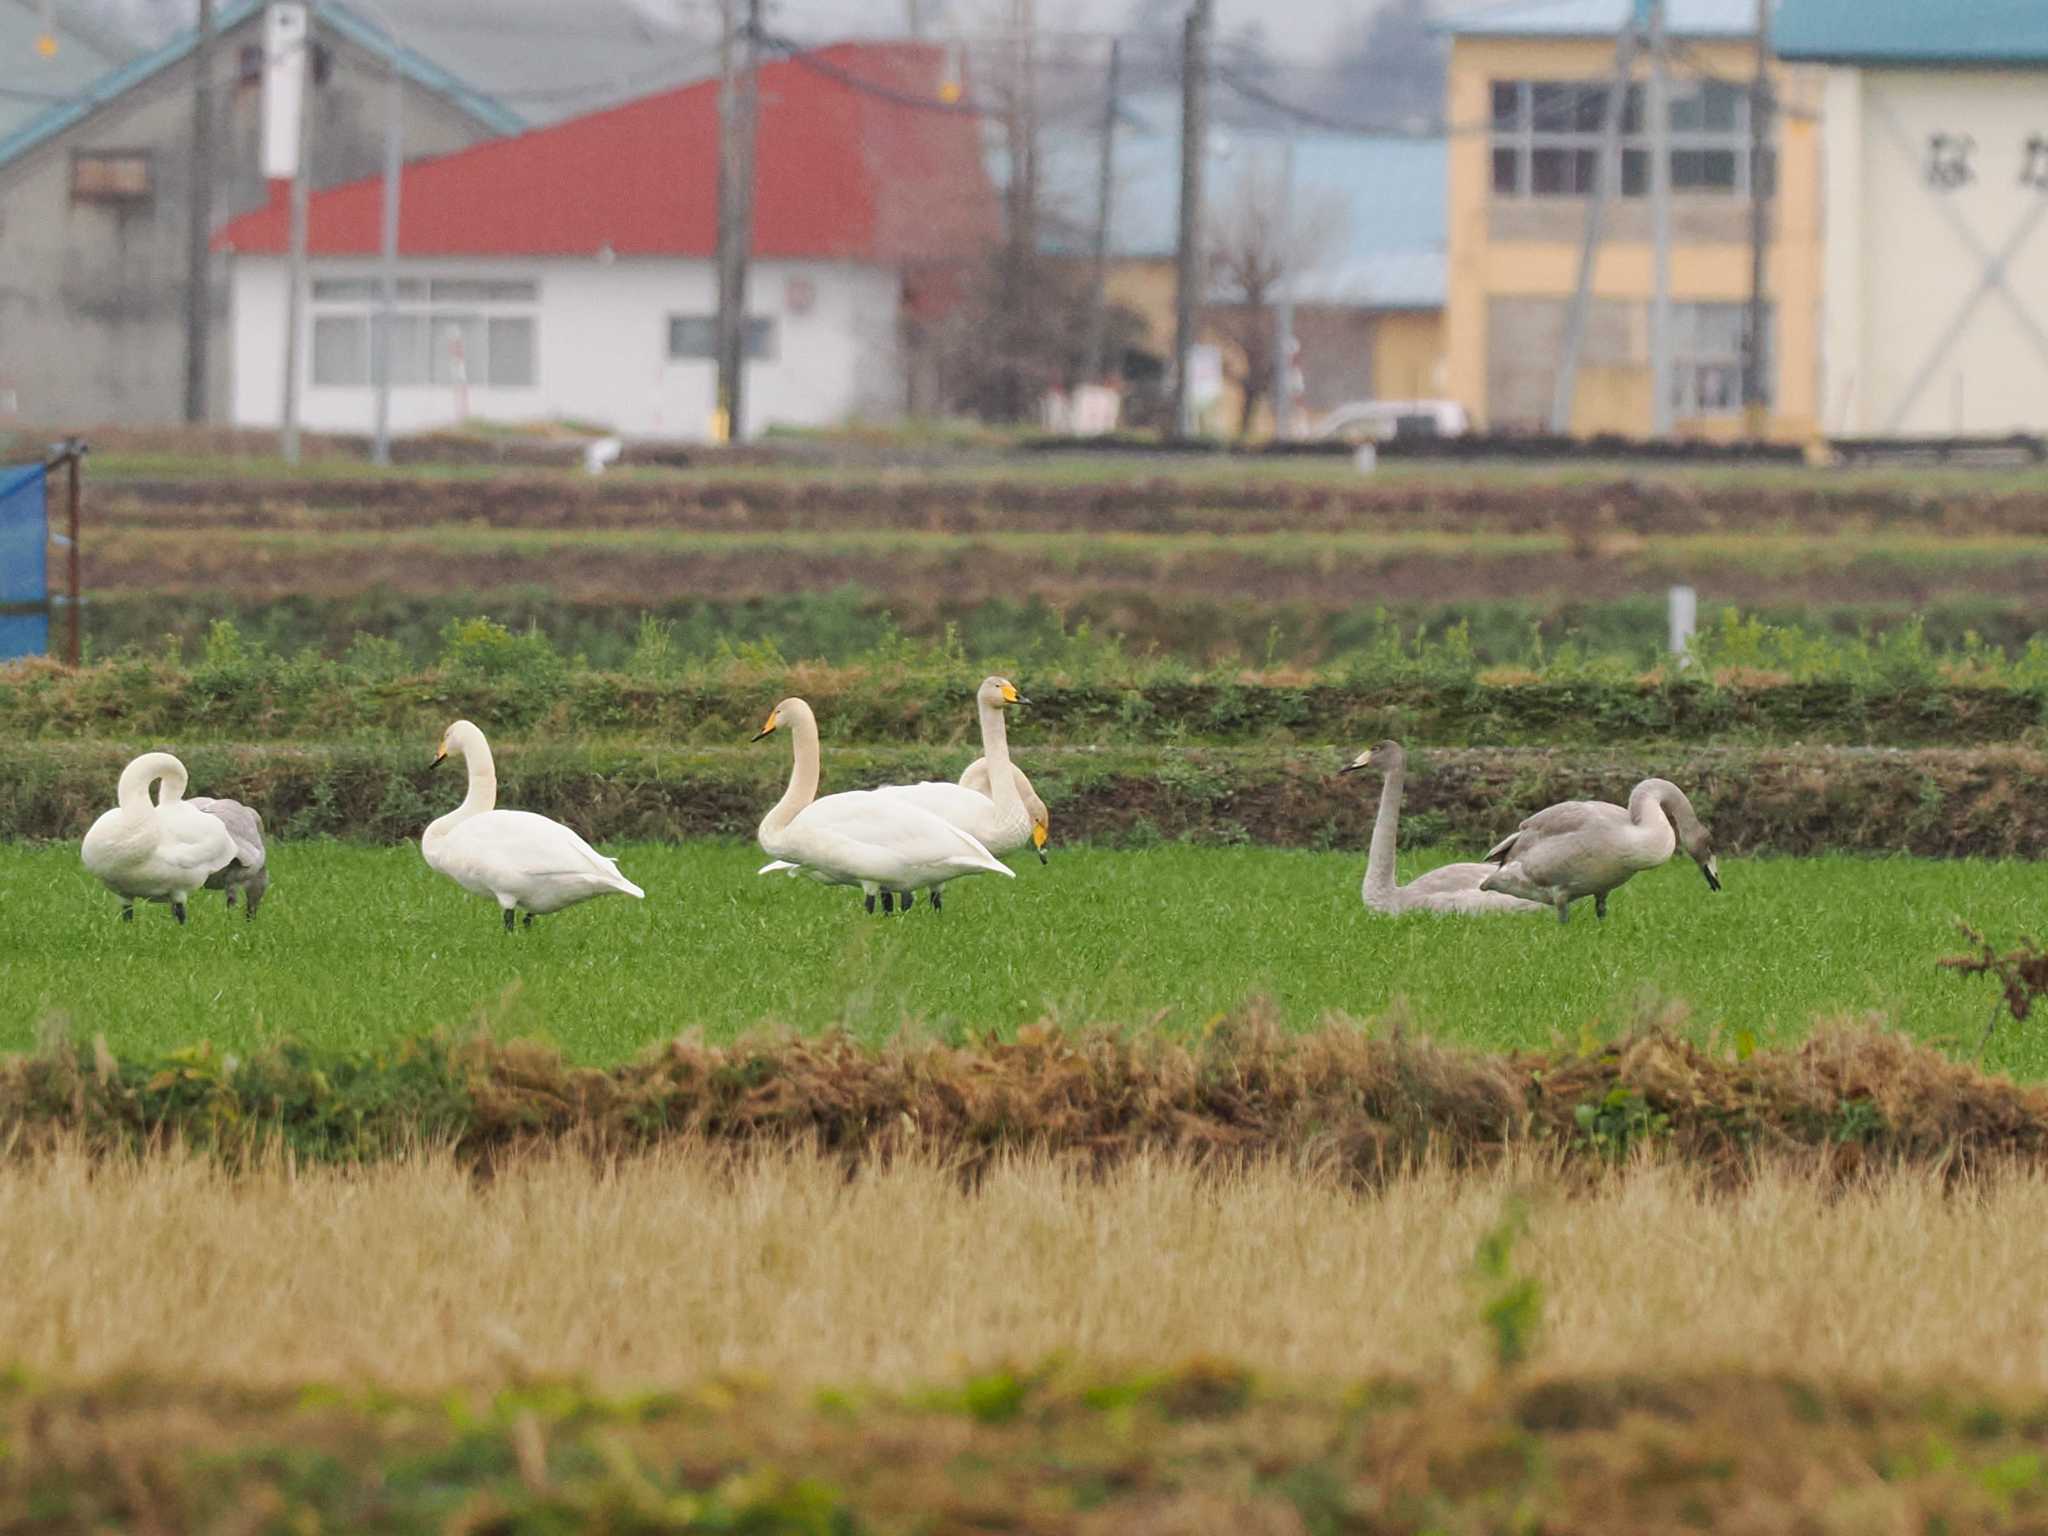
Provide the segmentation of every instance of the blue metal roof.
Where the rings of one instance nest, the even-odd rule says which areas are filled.
[[[187,29],[159,48],[102,74],[77,95],[49,107],[0,138],[0,167],[50,140],[191,54],[197,43],[196,29]],[[516,133],[526,127],[523,119],[502,104],[475,89],[411,49],[392,43],[383,31],[333,0],[310,0],[319,24],[382,60],[396,59],[404,77],[453,101],[497,135]],[[216,34],[224,34],[262,10],[267,0],[230,0],[216,16]]]
[[[1772,41],[1783,58],[1802,61],[1999,66],[2048,64],[2048,5],[2010,0],[1910,0],[1780,0]]]
[[[45,32],[38,7],[13,0],[0,0],[0,135],[10,134],[43,112],[73,96],[119,63],[123,55],[98,39],[80,33],[53,15],[50,31],[58,45],[54,55],[45,57],[36,45]]]
[[[1622,28],[1635,7],[1635,0],[1506,0],[1447,19],[1442,28],[1455,36],[1542,37],[1573,38],[1613,36]],[[1756,0],[1666,0],[1666,27],[1670,35],[1699,39],[1749,38],[1755,34]],[[1910,5],[1914,0],[1897,0]]]
[[[1314,268],[1295,277],[1295,293],[1301,300],[1381,308],[1438,308],[1445,300],[1447,145],[1444,138],[1305,133],[1295,136],[1294,207],[1299,218],[1319,213],[1333,231]],[[1179,99],[1174,92],[1149,92],[1126,99],[1116,145],[1110,247],[1113,259],[1168,258],[1175,248],[1179,205]],[[1045,245],[1060,254],[1079,255],[1092,250],[1100,144],[1096,129],[1053,129],[1041,135],[1039,167]],[[1221,127],[1213,132],[1207,187],[1212,211],[1227,198],[1232,177],[1252,173],[1271,185],[1279,178],[1287,139],[1271,131]],[[991,170],[1002,179],[1000,155]]]

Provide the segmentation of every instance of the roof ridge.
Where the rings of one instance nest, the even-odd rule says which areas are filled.
[[[57,103],[0,139],[0,169],[120,99],[131,90],[190,56],[198,44],[197,27],[185,27],[163,44],[113,67],[71,100]],[[416,84],[451,99],[496,134],[517,133],[526,121],[512,110],[358,16],[339,0],[304,0],[312,12],[345,39],[383,59],[397,61],[402,72]],[[228,0],[213,20],[216,39],[244,23],[264,7],[268,0]]]

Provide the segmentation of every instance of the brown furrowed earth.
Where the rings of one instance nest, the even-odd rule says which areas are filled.
[[[1653,771],[1685,784],[1724,854],[1908,853],[1925,857],[2033,857],[2048,844],[2048,757],[2032,749],[1677,748],[1646,754],[1563,749],[1432,749],[1411,771],[1403,822],[1411,841],[1484,848],[1522,817],[1561,800],[1591,797],[1625,801],[1634,782]],[[1378,799],[1337,774],[1338,754],[1325,748],[1203,748],[1100,751],[1081,747],[1019,751],[1051,813],[1055,841],[1132,845],[1165,839],[1315,848],[1362,848],[1369,839]],[[500,786],[508,801],[567,821],[598,842],[749,836],[788,773],[786,759],[764,750],[565,745],[536,740],[501,743]],[[424,762],[441,723],[404,740],[317,745],[180,743],[181,758],[209,791],[263,806],[274,835],[401,843],[434,815],[436,787]],[[155,742],[139,737],[74,744],[31,742],[0,749],[0,837],[76,838],[101,810],[124,762]],[[832,785],[842,789],[957,775],[963,750],[937,745],[920,749],[845,748],[833,753]]]
[[[87,529],[404,531],[430,525],[565,531],[644,528],[733,533],[887,530],[961,535],[995,533],[1342,533],[1406,531],[1506,535],[1567,533],[1576,545],[1618,534],[1671,537],[1757,531],[1851,538],[1881,533],[2048,538],[2048,491],[1933,490],[1814,477],[1796,489],[1704,483],[1645,476],[1575,484],[1487,484],[1453,478],[1305,484],[1248,475],[1238,481],[1151,476],[1098,484],[917,475],[720,480],[716,476],[604,481],[513,473],[468,483],[400,478],[216,479],[119,479],[94,487]]]
[[[741,599],[846,587],[919,598],[944,589],[956,602],[1035,598],[1054,605],[1103,591],[1173,592],[1185,599],[1268,601],[1335,607],[1395,603],[1617,601],[1686,581],[1735,606],[2033,600],[2048,584],[2048,550],[2036,544],[1915,540],[1894,548],[1796,542],[1598,540],[1577,550],[1552,535],[1472,547],[1459,538],[1435,534],[1358,538],[1341,547],[1305,535],[1263,552],[1229,536],[1025,535],[752,536],[661,533],[197,533],[136,530],[87,537],[84,582],[92,592],[212,593],[239,601],[293,594],[333,597],[376,587],[402,596],[540,585],[564,600],[651,604],[693,597]]]

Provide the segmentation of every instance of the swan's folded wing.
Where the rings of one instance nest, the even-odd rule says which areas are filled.
[[[252,870],[262,867],[266,858],[262,819],[255,810],[237,801],[225,798],[193,797],[185,803],[221,822],[235,843],[238,862],[244,867]]]
[[[200,870],[209,875],[236,861],[238,854],[236,843],[223,822],[180,801],[175,807],[160,809],[158,819],[160,834],[157,856],[181,868]]]
[[[1488,852],[1485,861],[1500,863],[1517,851],[1526,852],[1532,843],[1548,838],[1568,836],[1595,827],[1607,827],[1630,820],[1626,807],[1600,801],[1571,801],[1553,805],[1524,820],[1516,831]]]
[[[495,865],[511,875],[526,879],[587,878],[635,895],[645,894],[618,869],[616,861],[600,853],[569,826],[534,812],[495,810],[469,818],[448,834],[446,845],[484,866]]]
[[[814,802],[792,821],[790,831],[804,838],[827,839],[863,864],[877,858],[899,860],[906,864],[938,868],[980,869],[1014,875],[979,840],[904,797],[881,791],[855,791],[829,796]]]

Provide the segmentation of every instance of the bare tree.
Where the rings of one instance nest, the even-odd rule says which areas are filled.
[[[1323,262],[1340,249],[1349,214],[1343,198],[1328,193],[1306,194],[1297,188],[1291,199],[1284,183],[1283,156],[1277,148],[1247,155],[1219,199],[1204,240],[1211,303],[1207,325],[1237,357],[1225,365],[1243,392],[1238,435],[1246,436],[1258,408],[1269,396],[1275,358],[1273,306],[1283,283]]]

